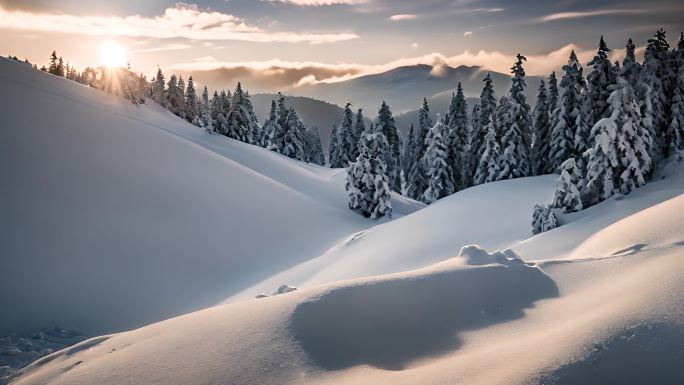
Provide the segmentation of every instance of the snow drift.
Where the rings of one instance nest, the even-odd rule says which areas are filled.
[[[307,165],[194,127],[155,105],[137,107],[122,99],[3,59],[0,63],[0,104],[3,108],[0,154],[1,195],[0,256],[0,309],[7,309],[0,318],[0,333],[30,330],[56,325],[90,334],[125,330],[214,304],[240,290],[282,270],[320,254],[344,236],[374,225],[346,208],[344,172]],[[395,196],[395,218],[422,206]]]

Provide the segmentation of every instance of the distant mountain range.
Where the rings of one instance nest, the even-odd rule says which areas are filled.
[[[289,89],[284,93],[297,96],[286,96],[286,104],[295,108],[306,125],[318,127],[324,149],[328,147],[332,125],[340,123],[343,113],[343,106],[348,102],[352,103],[355,113],[358,108],[363,108],[368,122],[376,116],[381,102],[385,100],[391,107],[400,130],[405,135],[410,125],[418,123],[418,110],[421,106],[423,97],[427,97],[430,105],[433,119],[443,116],[447,109],[458,83],[461,82],[468,99],[469,111],[478,101],[482,85],[482,80],[487,73],[491,73],[497,98],[507,94],[510,87],[510,77],[505,74],[484,70],[479,67],[460,66],[455,68],[447,66],[416,65],[396,68],[383,73],[363,76],[358,78],[336,83],[322,83]],[[260,122],[264,121],[268,114],[271,101],[279,96],[274,93],[258,93],[252,95],[252,100]],[[529,105],[534,105],[540,77],[528,76],[526,93]]]

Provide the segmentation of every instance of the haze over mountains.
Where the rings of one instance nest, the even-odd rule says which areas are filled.
[[[490,72],[497,97],[505,95],[510,87],[510,76],[474,66],[451,67],[444,64],[434,66],[426,65],[403,66],[382,73],[363,76],[341,82],[309,84],[297,87],[288,87],[281,90],[286,96],[287,104],[295,108],[305,124],[318,127],[323,147],[327,151],[332,125],[340,123],[343,113],[342,107],[348,102],[353,104],[354,109],[363,108],[365,117],[370,121],[376,117],[381,101],[386,101],[391,107],[400,130],[405,135],[410,124],[417,124],[418,110],[421,105],[423,97],[427,97],[430,104],[433,119],[443,116],[450,102],[452,93],[461,81],[470,108],[478,102],[484,76]],[[252,101],[260,121],[264,121],[269,111],[271,100],[277,98],[277,93],[259,88],[264,86],[253,73],[247,72],[236,74],[226,69],[188,73],[201,84],[222,88],[232,88],[235,82],[240,81],[248,89],[253,90]],[[534,105],[540,77],[528,76],[526,94],[529,105]]]

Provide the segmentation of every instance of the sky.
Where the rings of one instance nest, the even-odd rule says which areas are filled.
[[[522,0],[189,0],[182,2],[164,0],[126,1],[88,0],[0,0],[0,52],[18,56],[39,64],[46,64],[53,49],[78,68],[101,65],[101,47],[110,42],[123,46],[133,70],[152,76],[158,66],[166,72],[206,71],[227,67],[237,76],[269,76],[275,88],[318,82],[337,81],[370,73],[377,73],[401,65],[446,63],[450,65],[476,65],[507,73],[517,52],[528,56],[527,71],[533,75],[546,75],[566,62],[570,49],[578,50],[581,61],[589,61],[602,34],[617,57],[630,36],[642,48],[655,30],[661,27],[667,30],[671,45],[675,43],[684,27],[684,3],[680,0],[632,1],[562,0],[556,1]]]

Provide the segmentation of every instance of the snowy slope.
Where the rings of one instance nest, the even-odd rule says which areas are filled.
[[[316,256],[347,235],[374,225],[346,208],[343,171],[302,164],[274,153],[199,130],[155,105],[137,107],[111,95],[1,59],[0,64],[0,98],[3,139],[0,143],[0,174],[2,178],[0,208],[0,309],[8,309],[0,319],[0,332],[14,332],[58,325],[91,334],[124,330],[211,305],[275,273]],[[417,209],[420,205],[395,196],[395,218]]]

